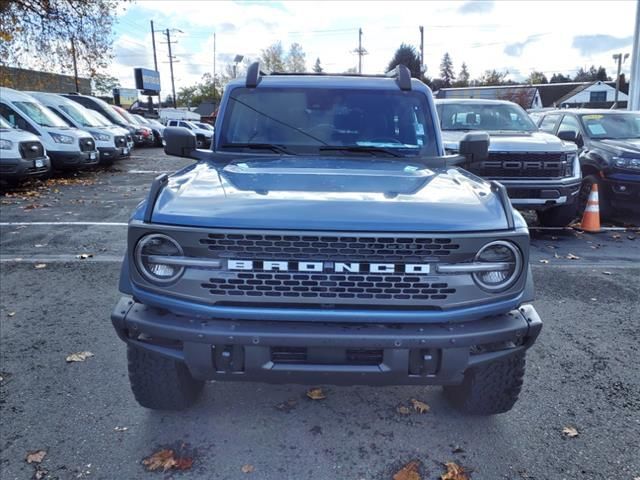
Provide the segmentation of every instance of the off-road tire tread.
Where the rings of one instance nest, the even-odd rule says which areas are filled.
[[[205,382],[194,379],[184,364],[132,346],[127,346],[127,354],[129,378],[132,392],[140,405],[147,408],[157,410],[183,410],[195,403],[203,388]]]
[[[490,415],[504,413],[510,410],[516,402],[522,387],[525,370],[525,353],[521,352],[510,356],[466,371],[463,384],[454,386],[446,386],[444,390],[446,398],[458,409],[465,413],[476,415]]]

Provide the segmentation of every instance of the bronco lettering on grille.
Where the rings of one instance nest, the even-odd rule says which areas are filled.
[[[228,270],[235,271],[266,271],[295,272],[324,272],[347,273],[393,273],[426,274],[430,274],[430,265],[421,263],[417,264],[370,263],[356,262],[325,262],[303,261],[281,261],[269,260],[261,261],[229,259],[227,263]]]

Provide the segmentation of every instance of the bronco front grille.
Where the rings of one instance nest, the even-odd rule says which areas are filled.
[[[494,152],[489,154],[488,160],[482,162],[477,166],[470,169],[473,173],[483,177],[504,178],[553,178],[565,176],[568,164],[564,153],[524,153]]]
[[[423,260],[427,258],[439,258],[448,256],[453,251],[458,249],[459,245],[448,238],[352,236],[325,236],[213,233],[201,239],[200,243],[204,245],[219,258],[261,259],[274,258],[285,260],[301,260],[312,259],[316,260],[385,261],[400,261],[407,262]]]
[[[29,142],[20,142],[19,147],[20,154],[23,159],[31,159],[42,158],[44,155],[44,149],[41,143],[36,141],[31,141]]]
[[[260,297],[271,300],[280,298],[297,299],[304,301],[324,301],[328,303],[335,299],[402,301],[446,300],[449,295],[456,292],[455,288],[450,288],[448,284],[443,282],[428,282],[426,276],[412,275],[350,274],[346,275],[302,273],[255,273],[235,273],[232,278],[210,278],[208,282],[200,285],[214,295],[225,295],[231,297]]]

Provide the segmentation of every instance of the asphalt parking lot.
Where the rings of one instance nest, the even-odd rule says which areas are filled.
[[[640,378],[637,349],[640,342],[640,232],[633,228],[590,234],[573,231],[533,231],[532,263],[537,289],[536,307],[545,324],[539,341],[529,352],[525,386],[518,405],[508,414],[487,418],[462,416],[446,404],[438,387],[323,387],[328,398],[314,402],[305,397],[307,387],[294,385],[275,386],[247,383],[211,383],[197,406],[183,413],[150,412],[138,406],[129,390],[124,344],[116,337],[108,317],[119,296],[117,289],[120,260],[125,249],[126,220],[155,175],[190,163],[186,160],[167,157],[159,149],[135,150],[133,157],[109,169],[57,177],[48,182],[0,192],[0,377],[0,471],[3,479],[30,479],[39,468],[43,479],[95,478],[100,479],[184,478],[229,479],[390,479],[408,461],[419,460],[422,479],[439,479],[445,470],[442,463],[452,461],[466,468],[472,479],[596,479],[637,480],[640,476]],[[161,448],[172,448],[194,462],[187,471],[147,472],[141,461]],[[409,404],[415,398],[432,407],[428,413],[399,414],[397,406]],[[26,453],[45,449],[46,455],[39,466],[25,462]],[[67,363],[65,357],[80,350],[94,353],[83,362]],[[621,218],[615,225],[638,225],[636,218]],[[562,433],[565,427],[574,427],[578,434],[572,438]]]

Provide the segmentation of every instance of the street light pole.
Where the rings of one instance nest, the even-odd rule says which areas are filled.
[[[174,73],[173,66],[173,59],[171,47],[170,31],[167,27],[165,34],[167,38],[169,58],[170,70],[172,89],[172,98],[174,109],[177,108],[176,96],[175,91]]]
[[[622,63],[630,56],[627,52],[623,57],[623,53],[613,54],[613,59],[617,61],[617,73],[615,85],[615,93],[614,102],[611,109],[616,109],[618,105],[618,101],[620,86],[620,80]]]

